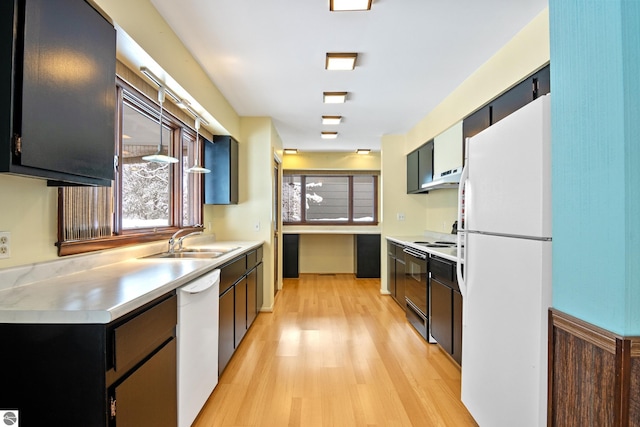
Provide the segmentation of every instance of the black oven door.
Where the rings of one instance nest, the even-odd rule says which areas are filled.
[[[428,340],[428,259],[426,253],[409,248],[405,248],[406,277],[405,282],[406,312],[407,319],[424,338]]]

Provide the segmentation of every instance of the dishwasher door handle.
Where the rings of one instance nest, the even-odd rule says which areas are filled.
[[[219,282],[220,276],[220,271],[221,270],[217,269],[212,272],[207,274],[180,288],[180,291],[190,294],[196,294],[201,293],[209,289]]]

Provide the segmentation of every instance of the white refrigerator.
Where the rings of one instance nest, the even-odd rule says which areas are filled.
[[[460,257],[458,276],[463,297],[462,386],[461,399],[480,427],[545,426],[547,406],[547,318],[551,300],[551,211],[550,94],[537,99],[466,141],[465,166],[460,184],[458,250]]]

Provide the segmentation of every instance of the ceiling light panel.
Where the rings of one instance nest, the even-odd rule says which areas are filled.
[[[340,124],[342,117],[343,116],[322,116],[322,124],[325,125],[336,125]]]
[[[323,131],[322,133],[321,131],[321,138],[324,139],[336,139],[338,134],[338,132],[327,132]]]
[[[324,92],[323,95],[323,102],[326,103],[342,103],[346,102],[347,92]]]
[[[371,8],[372,0],[330,0],[330,11],[357,11],[370,10]]]
[[[354,70],[357,57],[357,53],[327,53],[326,55],[325,68],[328,70]]]

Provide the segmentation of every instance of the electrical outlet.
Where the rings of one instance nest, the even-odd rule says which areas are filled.
[[[405,214],[403,213],[397,213],[397,220],[400,221],[404,221],[405,219]]]
[[[254,225],[254,231],[260,231],[260,222],[258,221],[256,221]]]
[[[0,232],[0,259],[9,258],[10,258],[10,245],[11,241],[10,236],[10,232]]]

